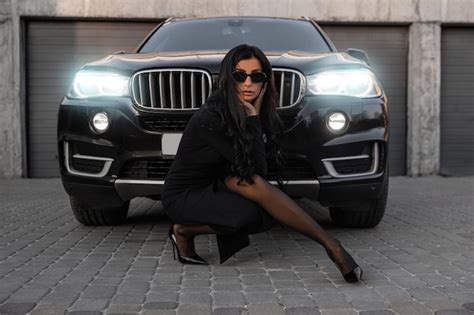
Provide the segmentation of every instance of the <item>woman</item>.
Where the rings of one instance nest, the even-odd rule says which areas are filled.
[[[202,234],[216,234],[221,264],[240,249],[249,245],[249,235],[269,230],[277,220],[291,227],[321,244],[348,282],[357,282],[362,274],[362,270],[336,239],[329,236],[313,219],[282,191],[268,183],[264,178],[267,171],[267,158],[279,165],[278,134],[281,130],[281,123],[276,112],[277,96],[271,65],[261,50],[255,46],[239,45],[228,52],[222,61],[218,88],[192,117],[186,127],[175,158],[166,178],[162,198],[163,208],[173,223],[168,234],[181,263],[208,264],[194,250],[194,236]]]

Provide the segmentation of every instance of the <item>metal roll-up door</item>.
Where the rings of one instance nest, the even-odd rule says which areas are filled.
[[[158,23],[102,22],[46,21],[27,21],[26,26],[26,51],[27,91],[28,167],[28,177],[54,177],[59,176],[56,137],[58,105],[66,92],[76,71],[85,63],[96,60],[109,54],[121,50],[131,52]]]
[[[474,175],[474,27],[456,28],[443,28],[441,44],[441,95],[440,132],[441,142],[440,173],[446,175],[464,176],[469,175]]]
[[[388,97],[390,123],[389,136],[389,151],[390,175],[406,175],[406,104],[408,41],[408,28],[397,26],[356,26],[322,25],[322,27],[332,40],[339,51],[344,51],[348,48],[355,48],[364,50],[368,55],[372,67],[383,86]]]

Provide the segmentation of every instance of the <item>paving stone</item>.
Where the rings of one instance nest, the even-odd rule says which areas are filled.
[[[248,310],[248,314],[251,315],[283,315],[285,314],[282,306],[277,303],[264,303],[260,304],[249,304],[247,308]]]
[[[474,311],[474,302],[472,303],[466,303],[462,305],[465,309],[472,311]]]
[[[301,288],[305,286],[299,281],[291,280],[289,281],[273,281],[273,287],[276,289],[280,289],[297,288]]]
[[[161,292],[159,293],[148,293],[146,296],[146,302],[177,302],[179,294],[176,292],[171,292],[165,293]]]
[[[281,289],[277,289],[276,292],[278,296],[282,296],[297,295],[308,295],[308,291],[307,291],[303,288],[285,288]]]
[[[143,309],[146,310],[159,310],[168,309],[166,310],[172,309],[176,309],[178,305],[176,302],[148,302],[143,305]]]
[[[243,288],[242,287],[240,283],[219,283],[212,285],[212,289],[215,291],[239,291]]]
[[[121,293],[123,294],[119,294],[115,295],[112,299],[112,302],[116,304],[142,304],[145,300],[145,295],[141,294],[137,294]]]
[[[212,312],[210,304],[205,303],[203,304],[181,304],[181,302],[178,308],[177,307],[176,314],[179,315],[208,315]]]
[[[211,281],[210,280],[202,279],[183,279],[182,284],[183,287],[207,287],[211,285]]]
[[[179,296],[179,304],[202,304],[211,305],[211,295],[208,293],[181,293]]]
[[[394,310],[396,313],[405,314],[421,315],[428,314],[432,314],[432,311],[431,311],[422,304],[414,301],[399,301],[401,302],[394,303],[390,303],[390,308]]]
[[[419,278],[413,276],[411,277],[400,277],[396,276],[398,277],[392,277],[391,280],[393,282],[399,286],[403,288],[423,288],[427,286],[427,284],[419,279]]]
[[[460,308],[460,303],[456,303],[446,297],[442,297],[444,298],[433,299],[429,299],[423,302],[423,305],[428,308],[434,311],[438,310],[447,309],[455,309]]]
[[[221,292],[213,292],[212,295],[213,301],[213,305],[217,306],[218,307],[222,306],[235,307],[240,307],[245,305],[245,300],[244,295],[240,292],[229,292],[223,291]]]
[[[407,289],[407,292],[416,299],[420,301],[426,301],[432,299],[440,299],[444,297],[445,296],[438,291],[434,289],[430,288],[413,288],[411,289]]]
[[[273,281],[274,280],[276,281],[281,280],[298,280],[298,278],[294,272],[292,271],[269,271],[269,274]]]
[[[211,273],[207,271],[187,271],[183,274],[183,278],[186,279],[203,279],[207,280],[211,278]]]
[[[394,315],[395,313],[393,311],[389,310],[370,310],[366,311],[361,311],[360,310],[359,315]]]
[[[249,293],[245,294],[245,298],[248,304],[265,304],[269,303],[273,304],[274,303],[278,303],[278,299],[276,295],[272,292],[252,292],[254,293]]]
[[[464,309],[447,309],[443,310],[439,310],[435,312],[435,315],[472,315],[472,312],[468,310]]]
[[[225,307],[227,308],[219,307],[221,308],[216,308],[212,311],[212,315],[242,315],[248,312],[247,311],[245,308],[229,307]]]
[[[137,282],[124,282],[119,286],[117,291],[120,293],[134,293],[141,294],[146,293],[149,289],[149,283]]]
[[[389,308],[388,307],[388,305],[382,301],[353,300],[351,300],[350,303],[354,309],[362,311],[363,310],[372,310],[372,311]]]
[[[305,315],[312,314],[317,315],[321,314],[319,309],[316,307],[289,307],[285,308],[285,314],[288,315]]]
[[[321,315],[356,315],[360,313],[358,312],[353,309],[347,309],[341,308],[343,309],[321,309],[320,311]]]
[[[107,314],[114,313],[134,313],[134,314],[138,313],[141,309],[141,304],[135,304],[129,303],[131,304],[110,304],[107,308]]]
[[[0,313],[26,313],[32,310],[36,305],[35,303],[25,302],[13,302],[11,303],[7,303],[0,305]]]
[[[273,292],[275,291],[273,287],[268,285],[257,286],[257,285],[255,286],[243,286],[243,290],[245,293],[260,292]]]
[[[263,268],[239,268],[239,273],[242,275],[248,275],[252,274],[253,275],[262,274],[266,274],[266,270]]]
[[[215,284],[222,283],[240,283],[241,281],[238,277],[232,276],[226,276],[224,277],[213,277],[211,281]]]
[[[61,309],[43,308],[35,308],[28,314],[33,315],[62,315],[66,314],[67,310],[65,309]]]
[[[203,293],[210,294],[211,290],[211,288],[209,287],[182,287],[180,291],[182,293]]]
[[[237,276],[239,275],[239,271],[238,269],[234,267],[221,266],[217,266],[212,269],[212,275],[215,276]]]
[[[255,285],[269,285],[271,284],[270,277],[266,275],[242,275],[240,278],[242,282],[242,284],[246,286]]]
[[[102,313],[103,312],[97,311],[79,311],[73,310],[66,313],[69,315],[101,315]]]
[[[91,286],[85,289],[83,293],[84,298],[104,299],[111,298],[115,293],[117,289],[117,287],[113,286],[102,286],[96,285],[98,286]]]
[[[72,310],[83,311],[99,311],[104,310],[107,306],[109,304],[110,300],[98,299],[93,299],[87,298],[89,299],[80,299],[75,302],[72,307]]]
[[[29,287],[27,288],[23,287],[10,296],[9,299],[11,301],[24,301],[24,302],[28,301],[35,302],[41,300],[41,298],[45,296],[51,290],[47,288],[38,287],[40,288]]]
[[[293,307],[302,307],[304,306],[313,307],[317,306],[315,301],[309,296],[284,296],[279,298],[279,303],[285,306],[290,308]]]
[[[346,308],[351,308],[352,306],[347,300],[344,294],[338,293],[326,293],[318,294],[312,293],[313,297],[317,304],[320,309]]]
[[[168,284],[164,285],[151,285],[149,289],[150,292],[164,292],[162,293],[171,292],[178,292],[178,291],[183,288],[179,285],[173,284]]]

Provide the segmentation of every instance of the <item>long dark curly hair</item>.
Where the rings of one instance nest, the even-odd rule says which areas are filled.
[[[232,74],[237,64],[242,60],[254,57],[258,59],[267,78],[267,88],[264,95],[259,115],[263,131],[266,137],[266,153],[269,164],[276,168],[278,185],[282,186],[281,172],[283,168],[283,160],[280,153],[279,136],[284,130],[282,122],[276,110],[278,106],[278,95],[271,65],[264,53],[258,47],[242,44],[231,49],[224,58],[221,64],[218,89],[213,92],[202,109],[207,111],[219,125],[219,129],[224,130],[227,136],[233,139],[234,161],[230,168],[230,174],[240,178],[238,185],[244,180],[250,183],[254,182],[251,177],[255,174],[255,168],[254,155],[251,144],[253,140],[251,135],[246,129],[246,113],[236,90],[237,82],[233,79]]]

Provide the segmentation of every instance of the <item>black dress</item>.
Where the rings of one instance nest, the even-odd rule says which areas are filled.
[[[229,174],[230,166],[234,161],[234,154],[231,137],[225,135],[225,130],[209,123],[211,114],[204,105],[192,116],[184,131],[174,160],[165,180],[162,196],[163,209],[173,223],[182,224],[207,224],[217,232],[217,242],[221,264],[238,251],[250,244],[248,235],[267,231],[274,225],[275,221],[262,207],[255,202],[232,191],[225,185],[224,180]],[[262,176],[266,175],[267,169],[265,147],[259,116],[250,116],[246,118],[246,130],[253,135],[252,147],[254,154],[255,173]]]

